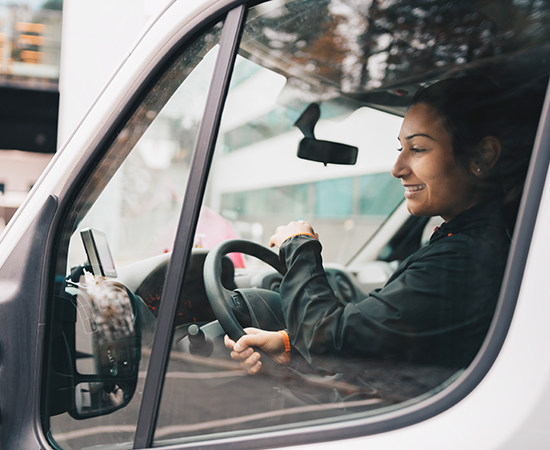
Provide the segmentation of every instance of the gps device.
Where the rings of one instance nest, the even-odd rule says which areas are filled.
[[[117,277],[114,261],[107,241],[106,235],[101,231],[91,228],[86,228],[80,232],[87,256],[89,262],[92,268],[92,272],[96,276]]]

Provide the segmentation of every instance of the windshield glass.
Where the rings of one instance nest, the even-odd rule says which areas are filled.
[[[538,63],[547,46],[549,8],[544,2],[506,2],[507,14],[497,13],[495,2],[406,2],[347,2],[338,0],[265,2],[250,9],[224,113],[210,182],[205,199],[203,215],[213,211],[223,217],[231,232],[224,238],[241,237],[266,245],[277,227],[296,219],[313,223],[323,242],[324,262],[348,264],[405,197],[400,182],[392,177],[390,170],[397,156],[399,127],[414,94],[420,88],[456,73],[456,67],[490,77],[505,89],[514,89],[519,85],[544,86],[548,68]],[[304,136],[295,123],[312,103],[320,106],[320,117],[313,130],[315,138],[358,147],[356,165],[335,165],[301,160],[295,156]],[[209,248],[224,237],[209,230],[201,219],[195,246]],[[430,237],[425,233],[414,246]],[[432,219],[433,226],[441,224],[441,219]],[[416,248],[398,255],[402,259]]]
[[[301,131],[294,125],[308,104],[301,91],[286,91],[287,78],[239,56],[236,66],[229,96],[227,101],[209,188],[206,197],[204,215],[216,212],[229,222],[236,236],[266,245],[277,226],[295,220],[304,220],[316,224],[316,231],[322,236],[326,261],[345,264],[403,199],[403,187],[389,172],[397,154],[397,136],[402,118],[353,103],[344,104],[337,98],[323,102],[320,107],[320,118],[315,128],[316,139],[348,144],[359,148],[357,163],[353,165],[335,165],[299,159],[296,154],[300,142],[304,137]],[[205,220],[199,223],[196,240],[196,246],[209,246],[215,228],[208,228]]]

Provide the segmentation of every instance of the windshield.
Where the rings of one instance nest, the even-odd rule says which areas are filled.
[[[359,150],[356,165],[335,165],[299,159],[296,154],[303,134],[294,124],[308,105],[300,92],[286,90],[288,80],[283,76],[239,56],[236,66],[229,96],[227,101],[215,160],[203,214],[217,213],[229,222],[236,236],[266,245],[277,226],[297,219],[315,223],[316,230],[322,237],[326,261],[345,264],[403,199],[403,187],[389,172],[396,156],[396,139],[402,118],[353,103],[345,104],[336,97],[320,104],[320,119],[315,128],[315,138],[356,146]],[[204,222],[199,222],[196,240],[196,246],[209,246],[212,232]],[[270,85],[269,91],[260,87]]]

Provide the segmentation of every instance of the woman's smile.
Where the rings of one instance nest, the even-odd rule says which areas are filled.
[[[407,201],[407,208],[411,214],[423,216],[441,216],[445,221],[449,221],[465,210],[470,208],[478,202],[475,185],[474,177],[467,169],[456,162],[453,151],[451,137],[445,126],[442,118],[433,107],[420,103],[413,106],[406,115],[398,138],[402,146],[400,153],[392,169],[392,173],[396,178],[400,178],[405,190],[404,194]]]
[[[426,184],[423,184],[419,185],[404,185],[405,189],[405,197],[409,198],[414,196],[418,194],[418,193],[426,188]]]

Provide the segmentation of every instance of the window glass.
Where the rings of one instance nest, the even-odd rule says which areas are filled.
[[[539,18],[548,15],[548,4],[506,2],[506,10],[534,27],[518,29],[492,2],[426,3],[328,1],[270,1],[250,9],[225,106],[184,291],[186,306],[226,304],[241,325],[276,332],[279,358],[275,363],[264,353],[261,373],[250,376],[224,345],[226,319],[207,308],[178,322],[164,387],[154,443],[159,446],[257,433],[387,413],[426,399],[455,381],[470,363],[484,339],[496,305],[515,216],[550,67],[537,67],[542,43],[548,42],[550,30]],[[482,140],[491,150],[479,161],[463,155],[457,147],[476,148],[475,144],[449,141],[456,131],[433,116],[419,123],[446,136],[446,165],[439,161],[433,170],[425,161],[435,154],[424,140],[432,138],[427,129],[401,127],[416,92],[423,88],[444,89],[438,82],[450,77],[466,81],[491,75],[498,91],[488,104],[479,106],[480,114],[503,103],[523,116],[510,115],[493,126],[496,140]],[[238,237],[267,247],[278,226],[302,219],[312,224],[323,249],[312,235],[295,236],[286,241],[279,254],[289,272],[284,276],[238,248],[219,258],[219,281],[206,254],[222,242]],[[435,215],[439,227],[428,244],[425,227],[430,217]],[[335,159],[354,154],[350,146],[358,148],[355,164],[334,164]],[[286,352],[281,329],[289,335],[290,353]],[[425,118],[433,109],[409,117]],[[412,215],[402,214],[403,201]]]
[[[166,270],[169,262],[196,139],[217,54],[221,24],[217,24],[186,47],[185,51],[171,62],[137,107],[79,191],[65,218],[58,245],[55,292],[52,300],[46,400],[51,441],[61,448],[74,449],[123,444],[131,448],[137,421]]]
[[[353,189],[353,180],[348,178],[329,180],[315,182],[316,204],[315,212],[318,216],[330,218],[349,217],[353,212],[353,203],[352,199]]]

